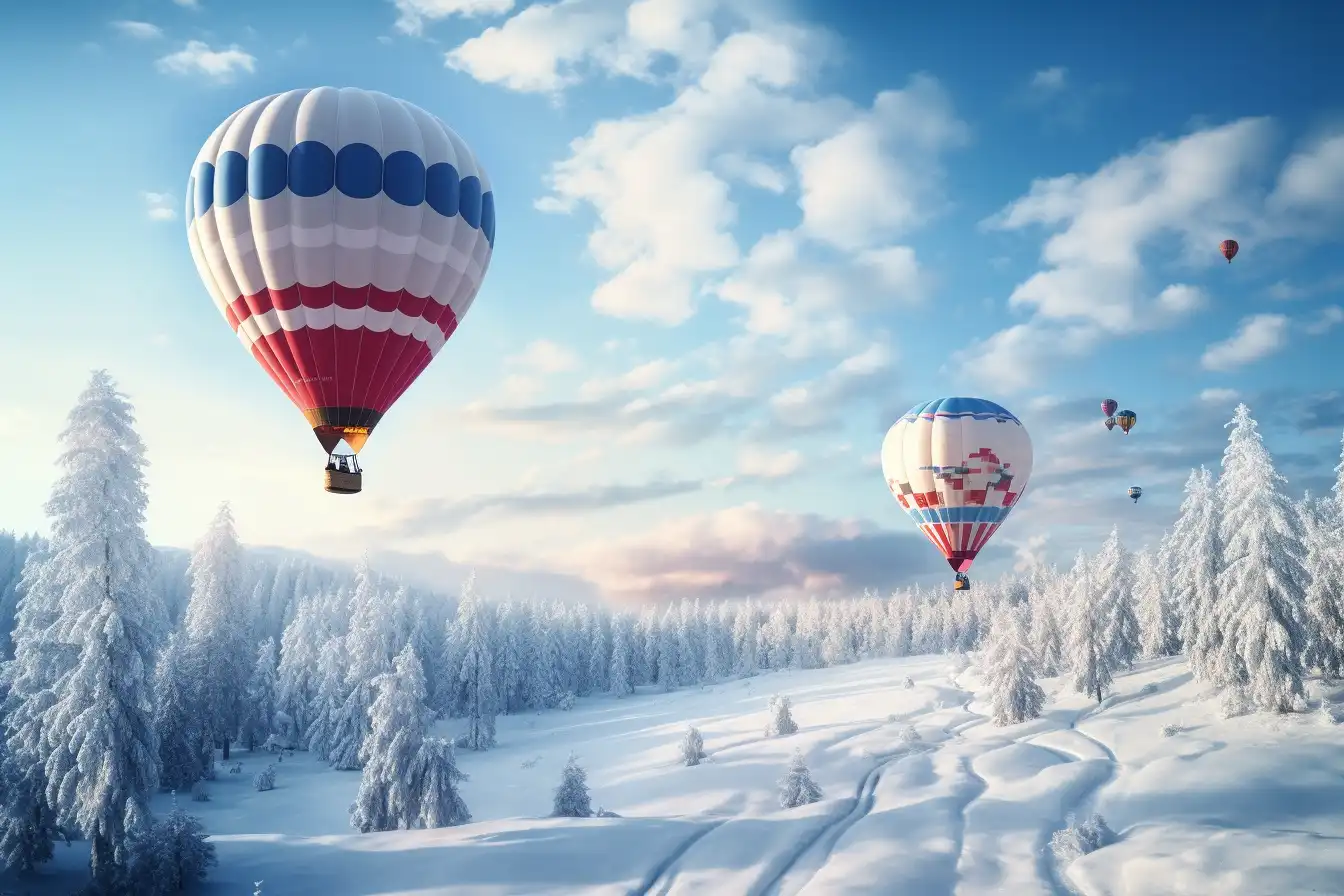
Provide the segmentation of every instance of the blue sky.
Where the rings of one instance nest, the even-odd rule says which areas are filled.
[[[1344,11],[1278,11],[1269,4],[1129,5],[1124,12],[1060,3],[1015,4],[1012,13],[905,12],[898,4],[571,0],[526,6],[503,0],[365,0],[335,4],[145,0],[19,6],[0,14],[0,76],[11,138],[0,143],[0,263],[7,272],[0,349],[0,420],[10,472],[0,526],[39,531],[62,419],[92,366],[107,366],[136,403],[152,459],[150,537],[160,544],[190,545],[222,499],[232,501],[245,540],[346,557],[365,548],[410,571],[486,570],[499,587],[636,599],[657,593],[786,593],[945,578],[945,566],[891,500],[875,463],[883,432],[909,406],[937,395],[979,394],[1012,408],[1030,429],[1038,453],[1032,488],[975,569],[983,577],[1037,554],[1063,561],[1117,524],[1132,547],[1154,540],[1172,519],[1189,466],[1217,460],[1235,401],[1249,402],[1295,492],[1328,484],[1344,422],[1336,360],[1344,321],[1344,109],[1324,84],[1344,82]],[[320,452],[300,416],[237,345],[200,284],[188,253],[180,206],[198,147],[231,111],[266,94],[320,83],[383,90],[438,114],[469,142],[492,177],[499,218],[495,258],[477,302],[446,349],[382,423],[365,452],[366,493],[354,500],[320,492]],[[1141,422],[1128,438],[1102,430],[1096,404],[1107,396],[1137,410]],[[1216,253],[1225,236],[1243,247],[1230,267]],[[1146,487],[1139,507],[1123,496],[1133,483]]]

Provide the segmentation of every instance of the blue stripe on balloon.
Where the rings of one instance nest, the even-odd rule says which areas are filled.
[[[383,174],[382,158],[376,149],[367,144],[353,143],[342,147],[336,155],[335,186],[343,194],[351,198],[364,199],[375,197],[382,190]]]
[[[936,418],[969,418],[979,420],[996,420],[1021,424],[1019,420],[1010,412],[998,404],[984,399],[963,397],[947,397],[924,402],[907,411],[902,420],[910,423],[921,418],[929,420]]]
[[[337,158],[329,147],[317,141],[304,141],[297,144],[289,155],[288,170],[288,186],[295,195],[307,198],[317,197],[328,193],[337,182]]]
[[[247,156],[232,150],[219,154],[217,165],[200,161],[189,178],[187,202],[189,218],[201,217],[215,205],[229,207],[245,195],[259,202],[275,197],[288,188],[295,196],[319,197],[334,189],[351,198],[372,198],[381,192],[397,203],[410,208],[425,204],[444,217],[461,216],[473,229],[480,229],[493,249],[496,225],[496,210],[492,191],[485,191],[478,176],[461,177],[454,165],[443,161],[427,167],[417,154],[399,150],[384,157],[368,144],[347,144],[337,153],[319,141],[303,141],[288,152],[275,144],[259,144]]]
[[[218,156],[215,180],[215,203],[221,207],[226,208],[241,199],[247,189],[248,158],[237,152],[228,151]]]
[[[446,217],[454,217],[459,213],[461,187],[458,173],[454,166],[445,162],[433,164],[428,168],[426,178],[426,200],[433,210]]]
[[[387,156],[383,162],[382,173],[383,180],[382,187],[384,193],[395,202],[403,206],[416,207],[426,200],[426,171],[423,161],[414,153],[407,151],[397,151]]]
[[[197,217],[204,215],[212,206],[214,195],[214,182],[215,168],[210,162],[202,162],[198,165],[194,178],[194,201],[195,213]]]
[[[989,524],[1001,522],[1007,517],[1012,508],[993,506],[965,506],[961,507],[915,508],[906,511],[920,524],[984,523]]]
[[[282,148],[271,144],[263,144],[254,148],[248,162],[248,195],[253,199],[261,201],[272,198],[282,192],[288,184],[289,157]]]

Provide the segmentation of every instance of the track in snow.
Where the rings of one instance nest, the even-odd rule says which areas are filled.
[[[680,861],[697,842],[728,819],[724,819],[705,824],[682,842],[653,869],[649,873],[641,884],[630,892],[630,896],[661,896],[669,892],[675,879]]]

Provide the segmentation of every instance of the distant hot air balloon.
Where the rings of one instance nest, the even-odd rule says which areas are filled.
[[[1108,431],[1112,431],[1117,424],[1116,418],[1112,416],[1108,416],[1104,422],[1104,424]]]
[[[187,231],[196,268],[219,309],[248,351],[305,416],[328,456],[327,491],[357,493],[363,483],[354,455],[334,455],[341,440],[357,455],[380,420],[448,341],[473,302],[490,263],[495,235],[495,203],[489,180],[468,145],[438,118],[407,102],[370,90],[324,87],[289,91],[260,99],[235,112],[216,129],[199,152],[188,184]],[[221,422],[228,430],[246,429],[243,421]]]
[[[1229,239],[1221,242],[1220,247],[1220,252],[1230,264],[1239,250],[1239,244],[1234,240]]]
[[[957,574],[957,591],[970,587],[966,574],[978,554],[1018,502],[1032,471],[1032,444],[1026,429],[1013,414],[993,402],[978,398],[948,397],[925,402],[911,409],[889,429],[880,452],[884,477],[896,500]]]
[[[1123,409],[1115,417],[1116,422],[1121,428],[1123,433],[1127,435],[1130,430],[1134,427],[1137,421],[1137,416],[1133,410]]]
[[[1128,495],[1136,504],[1143,493],[1143,489],[1138,486],[1131,486],[1128,491]]]
[[[1115,413],[1118,407],[1118,403],[1116,400],[1108,398],[1101,402],[1101,406],[1104,416],[1108,417],[1112,417]]]

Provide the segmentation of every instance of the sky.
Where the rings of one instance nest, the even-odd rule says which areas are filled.
[[[349,559],[366,550],[390,570],[446,582],[473,567],[496,592],[630,602],[668,597],[828,593],[949,579],[946,566],[890,497],[877,458],[884,432],[908,407],[940,395],[980,395],[1012,409],[1031,433],[1036,457],[1031,486],[972,571],[983,578],[1040,559],[1063,563],[1117,526],[1131,549],[1154,543],[1174,518],[1190,467],[1218,462],[1236,402],[1249,403],[1292,493],[1329,487],[1344,425],[1340,353],[1344,322],[1344,101],[1322,85],[1344,82],[1344,6],[1227,2],[1104,7],[1036,1],[975,13],[935,5],[701,0],[342,0],[274,3],[257,0],[67,0],[0,11],[0,82],[7,137],[1,143],[0,427],[7,471],[0,527],[41,532],[64,418],[93,368],[107,368],[135,404],[150,458],[148,536],[158,545],[191,546],[226,499],[245,542]],[[238,344],[196,275],[181,213],[188,174],[201,144],[231,112],[266,94],[322,84],[382,90],[437,114],[467,140],[490,175],[498,207],[495,253],[478,299],[447,346],[383,421],[362,455],[366,490],[356,498],[321,491],[322,452],[301,416]],[[1106,432],[1097,405],[1110,396],[1139,414],[1133,433]],[[1230,266],[1217,251],[1229,236],[1242,248]]]

